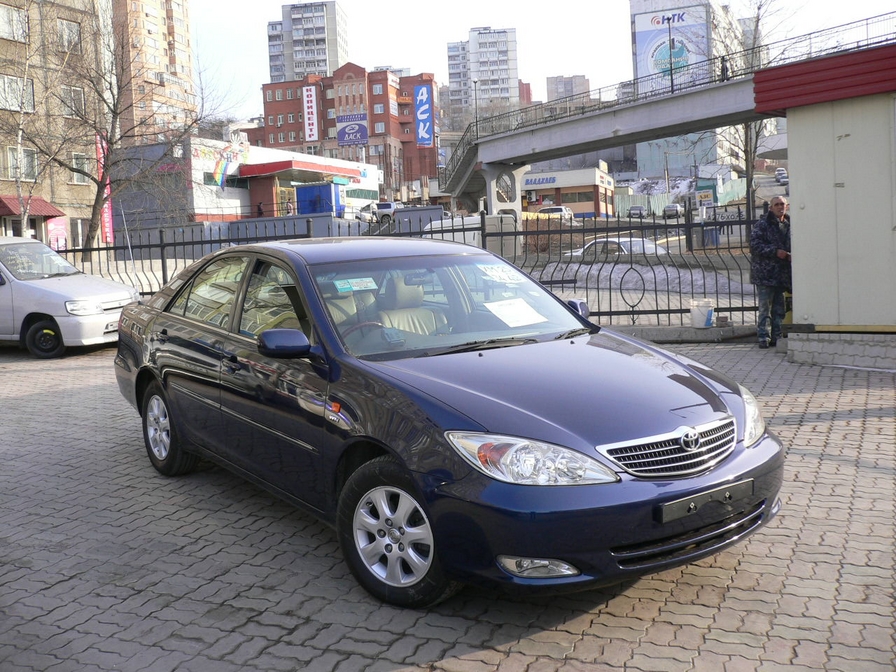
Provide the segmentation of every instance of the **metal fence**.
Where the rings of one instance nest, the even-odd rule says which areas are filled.
[[[593,320],[603,324],[644,325],[688,325],[692,299],[713,299],[716,314],[728,318],[731,324],[756,324],[755,290],[749,281],[749,223],[740,209],[720,209],[706,211],[702,221],[695,221],[691,211],[676,219],[571,219],[531,217],[504,231],[487,230],[484,217],[439,221],[430,228],[397,219],[383,234],[399,237],[423,237],[475,241],[483,247],[502,250],[503,256],[564,299],[583,298],[590,305]],[[136,287],[145,296],[153,293],[188,265],[219,248],[256,242],[328,236],[354,236],[373,235],[364,223],[333,219],[326,222],[295,217],[182,227],[132,232],[110,247],[60,250],[79,269]]]

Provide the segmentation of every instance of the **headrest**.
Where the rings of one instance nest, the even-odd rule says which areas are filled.
[[[390,277],[387,281],[384,294],[381,300],[383,305],[383,310],[393,310],[419,307],[423,304],[424,296],[424,291],[422,285],[407,285],[404,278],[397,278]]]

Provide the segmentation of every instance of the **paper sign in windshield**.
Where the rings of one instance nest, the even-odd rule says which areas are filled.
[[[504,265],[478,265],[479,270],[483,272],[490,279],[496,282],[507,283],[519,283],[523,281],[523,276],[514,269]]]
[[[377,289],[375,281],[371,278],[356,278],[352,279],[334,280],[333,283],[338,292],[347,292],[367,290],[373,290]]]
[[[509,299],[497,302],[485,303],[486,308],[489,310],[509,327],[518,327],[531,325],[547,321],[547,318],[543,316],[533,309],[527,302],[522,299]]]

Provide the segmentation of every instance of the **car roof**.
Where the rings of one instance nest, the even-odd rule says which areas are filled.
[[[32,238],[9,236],[0,236],[0,245],[23,244],[33,244],[45,246],[43,242]]]
[[[489,251],[460,243],[435,239],[415,238],[366,237],[317,238],[274,241],[228,248],[224,251],[233,251],[242,250],[260,252],[266,251],[298,256],[308,265],[338,262],[357,261],[381,258],[422,256],[475,255],[494,257]]]

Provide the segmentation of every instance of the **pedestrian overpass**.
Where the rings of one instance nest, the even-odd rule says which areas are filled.
[[[464,196],[475,202],[484,195],[489,212],[522,211],[522,176],[537,162],[756,121],[769,117],[754,110],[753,73],[762,69],[832,54],[866,49],[896,42],[896,13],[891,13],[733,54],[729,54],[605,88],[477,120],[468,127],[440,175],[440,189],[456,198]]]

